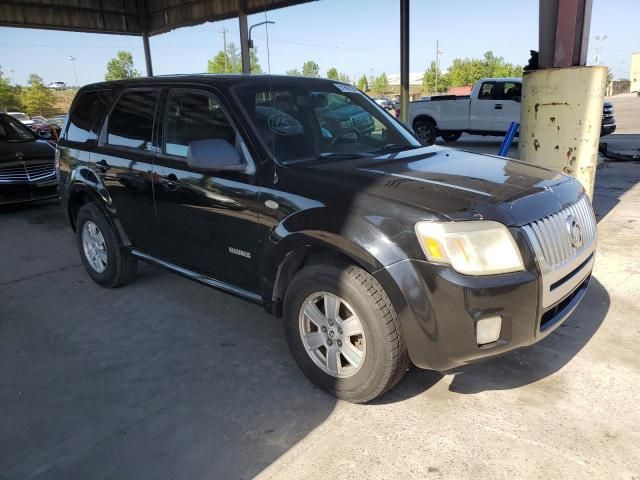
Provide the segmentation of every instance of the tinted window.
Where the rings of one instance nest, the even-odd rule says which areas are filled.
[[[19,141],[31,141],[35,140],[35,136],[30,130],[25,127],[18,121],[8,116],[0,115],[0,141],[16,142]]]
[[[70,118],[66,136],[68,141],[84,143],[89,140],[97,140],[100,127],[111,102],[112,94],[110,90],[101,90],[99,91],[90,91],[81,93],[75,104],[73,111]]]
[[[480,99],[492,99],[492,95],[495,84],[494,82],[486,82],[482,84],[478,97]]]
[[[236,144],[236,134],[229,120],[216,100],[204,94],[191,92],[174,92],[170,97],[168,105],[166,131],[165,152],[172,155],[186,157],[189,145],[193,141],[212,139],[219,139],[228,141],[232,145]]]
[[[501,99],[507,100],[520,101],[521,99],[522,86],[521,83],[511,82],[504,82],[500,91],[501,95]]]
[[[153,149],[152,143],[154,119],[158,97],[158,91],[152,90],[138,90],[125,92],[118,100],[116,105],[110,115],[108,123],[107,140],[109,145],[152,151]]]

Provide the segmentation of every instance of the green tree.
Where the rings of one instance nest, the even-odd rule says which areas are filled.
[[[351,80],[348,74],[340,73],[339,76],[338,80],[341,82],[351,84]]]
[[[302,76],[302,74],[299,70],[294,68],[295,69],[288,70],[284,73],[289,76]]]
[[[0,66],[0,111],[5,111],[19,109],[20,103],[16,88],[12,86],[9,82],[4,76]]]
[[[373,79],[371,89],[376,96],[380,96],[389,91],[390,87],[388,79],[384,72]]]
[[[231,43],[227,45],[226,58],[226,63],[225,60],[225,52],[221,50],[211,59],[208,60],[207,72],[219,74],[228,73],[242,73],[242,63],[240,51],[232,41]],[[263,73],[257,57],[257,48],[250,49],[250,67],[251,73]]]
[[[138,72],[134,67],[132,53],[125,51],[118,51],[115,57],[110,60],[107,64],[107,69],[105,75],[105,81],[125,79],[140,77]]]
[[[333,67],[328,70],[327,69],[326,77],[327,79],[334,80],[338,80],[340,79],[340,75],[338,71],[335,67]]]
[[[48,116],[54,112],[54,99],[52,91],[45,86],[41,77],[36,74],[30,74],[28,82],[28,87],[22,89],[20,100],[23,108],[28,115],[37,115]]]
[[[472,85],[481,78],[490,77],[522,77],[523,66],[506,63],[502,57],[496,57],[492,51],[486,51],[482,59],[459,58],[454,59],[448,73],[449,80],[451,86],[459,86]]]
[[[357,84],[357,88],[362,91],[365,92],[369,90],[369,83],[365,74],[358,80]]]
[[[422,91],[425,93],[432,93],[436,92],[436,70],[437,72],[437,92],[441,93],[446,92],[449,88],[450,84],[448,75],[443,73],[436,68],[436,62],[432,61],[429,67],[424,73],[422,81]]]
[[[311,60],[305,62],[302,67],[302,75],[306,77],[319,77],[320,75],[320,69],[318,64]]]

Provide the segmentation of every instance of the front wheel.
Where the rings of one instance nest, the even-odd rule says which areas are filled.
[[[438,135],[438,131],[436,126],[434,122],[430,120],[417,120],[414,124],[414,131],[416,135],[420,141],[423,145],[430,145],[434,144],[436,140]]]
[[[328,263],[309,265],[296,274],[286,294],[284,302],[284,317],[287,340],[297,363],[310,380],[321,388],[339,398],[356,403],[367,402],[379,396],[394,386],[402,377],[408,368],[409,362],[405,344],[395,310],[382,286],[370,274],[356,266]]]
[[[458,140],[461,136],[463,132],[456,132],[455,131],[451,132],[441,133],[441,138],[446,142],[454,142]]]

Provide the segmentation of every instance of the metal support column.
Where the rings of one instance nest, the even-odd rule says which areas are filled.
[[[145,61],[147,73],[147,76],[152,77],[153,75],[152,61],[151,57],[149,39],[148,34],[144,32],[143,37],[143,41]]]
[[[519,139],[518,147],[521,160],[574,176],[580,180],[589,195],[593,194],[603,104],[607,75],[606,66],[586,67],[592,0],[540,0],[540,42],[537,68],[526,72],[523,78],[523,85]]]
[[[138,0],[138,11],[143,43],[145,60],[146,68],[147,72],[147,76],[151,77],[153,76],[153,72],[149,40],[147,19],[148,19],[147,5],[146,0]]]
[[[404,124],[408,121],[409,113],[409,0],[401,0],[400,5],[400,45],[401,43],[400,54],[401,59],[400,68],[400,93],[401,115],[401,120]]]
[[[250,60],[250,53],[248,33],[248,27],[246,11],[246,0],[239,0],[238,8],[239,6],[238,14],[240,38],[241,53],[242,69],[242,73],[249,74],[251,73]]]

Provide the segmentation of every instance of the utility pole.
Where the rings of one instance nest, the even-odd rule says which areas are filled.
[[[77,73],[76,72],[75,62],[77,59],[75,56],[71,55],[70,57],[69,55],[69,60],[72,62],[73,66],[74,75],[75,81],[75,86],[78,87]]]
[[[15,70],[14,68],[10,68],[9,71],[11,73],[12,77],[12,82],[14,87],[16,86],[15,79],[15,74],[14,76]]]
[[[224,53],[224,57],[225,73],[229,72],[228,71],[227,52],[226,34],[228,33],[228,29],[224,28],[223,28],[220,33],[222,33],[223,37]]]
[[[435,91],[434,93],[438,94],[438,80],[440,65],[440,55],[444,52],[439,49],[439,42],[437,39],[436,44],[436,62],[435,83]]]

